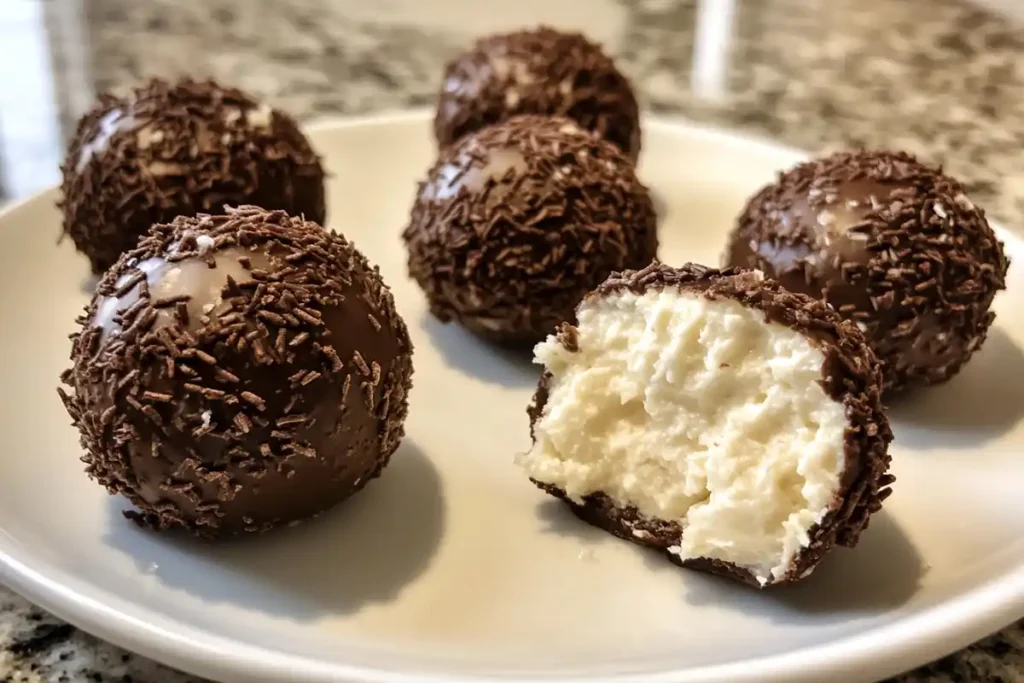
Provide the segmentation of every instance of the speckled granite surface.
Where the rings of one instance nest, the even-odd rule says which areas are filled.
[[[681,0],[526,0],[498,5],[460,0],[421,1],[291,0],[269,3],[242,0],[52,0],[45,4],[61,111],[70,121],[99,89],[119,88],[150,75],[209,74],[249,89],[305,119],[330,114],[402,108],[431,102],[442,62],[475,33],[539,21],[584,30],[607,44],[636,84],[648,109],[681,113],[698,120],[741,129],[814,150],[853,144],[902,146],[940,163],[971,182],[973,194],[995,217],[1014,226],[1024,226],[1024,82],[1024,31],[1012,22],[954,0],[739,0],[727,42],[702,41],[716,30],[699,33],[696,2]],[[195,680],[81,634],[0,588],[0,681],[146,681],[176,683]],[[898,679],[905,682],[1024,681],[1024,633],[1019,624],[947,658]]]

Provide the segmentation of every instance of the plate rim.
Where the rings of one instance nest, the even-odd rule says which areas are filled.
[[[0,526],[0,583],[61,619],[112,644],[177,669],[221,681],[236,680],[242,670],[247,681],[275,681],[298,675],[309,681],[343,681],[353,683],[493,683],[557,683],[580,678],[571,676],[496,676],[420,674],[322,661],[302,655],[289,654],[215,635],[202,628],[181,623],[178,633],[147,621],[114,604],[108,604],[74,589],[75,578],[61,569],[42,573],[17,557],[17,547]],[[751,683],[768,679],[807,683],[854,672],[857,679],[895,675],[959,650],[1024,616],[1024,561],[1012,570],[899,621],[863,633],[782,653],[670,672],[602,675],[586,679],[598,683],[677,683],[693,681],[712,683]],[[659,129],[667,133],[711,137],[725,144],[752,147],[766,153],[789,156],[795,161],[809,157],[812,153],[739,130],[699,123],[679,114],[643,113],[644,129]],[[432,115],[432,110],[425,107],[349,116],[330,116],[311,119],[301,127],[313,135],[360,127],[419,124]],[[0,207],[0,229],[17,214],[54,198],[60,187],[51,186]],[[1002,238],[1023,241],[1018,231],[989,220]]]

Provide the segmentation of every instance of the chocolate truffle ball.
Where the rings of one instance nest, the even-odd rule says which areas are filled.
[[[819,300],[789,292],[759,272],[738,269],[716,270],[690,264],[677,269],[655,263],[642,270],[613,275],[580,303],[577,326],[566,324],[536,348],[536,360],[546,368],[530,411],[533,447],[517,460],[536,485],[566,502],[580,518],[627,540],[656,549],[681,566],[716,573],[760,587],[793,582],[808,576],[826,553],[836,545],[852,547],[890,491],[888,446],[892,436],[880,399],[882,378],[879,364],[861,331]]]
[[[377,269],[341,236],[299,218],[247,206],[216,216],[180,217],[170,224],[158,224],[105,274],[72,339],[72,367],[63,374],[62,399],[80,433],[87,473],[112,493],[126,496],[138,509],[125,515],[154,530],[182,528],[202,537],[261,531],[318,514],[359,490],[383,470],[402,438],[412,369],[410,336]]]
[[[535,29],[487,36],[477,41],[465,52],[449,63],[446,69],[434,125],[437,142],[442,147],[484,127],[520,114],[561,115],[574,119],[584,128],[594,131],[618,146],[634,161],[639,154],[641,144],[638,105],[629,82],[599,46],[577,33],[563,33],[545,26]]]
[[[656,256],[657,242],[655,214],[647,189],[637,180],[632,162],[615,146],[567,118],[522,115],[472,134],[444,151],[421,185],[404,238],[408,248],[409,272],[425,291],[431,312],[442,321],[456,321],[484,337],[512,345],[536,343],[558,324],[570,318],[583,295],[615,271],[645,266]]]
[[[961,183],[936,168],[928,167],[907,153],[883,151],[847,151],[797,165],[755,195],[740,215],[725,256],[728,265],[760,269],[789,289],[823,299],[864,331],[882,363],[886,389],[893,392],[916,385],[940,383],[955,375],[982,344],[995,315],[989,308],[997,291],[1004,288],[1008,261],[982,210],[969,200]]]
[[[318,158],[292,117],[258,102],[241,91],[208,81],[183,80],[175,83],[154,80],[122,97],[102,95],[95,107],[80,120],[62,167],[63,232],[89,260],[96,275],[110,267],[122,252],[131,249],[153,224],[169,222],[179,215],[193,216],[199,213],[222,213],[226,205],[254,204],[269,209],[280,209],[321,224],[325,220],[324,173]]]

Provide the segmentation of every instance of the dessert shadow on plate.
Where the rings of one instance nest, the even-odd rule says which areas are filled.
[[[479,379],[487,383],[510,387],[535,387],[540,377],[540,369],[532,363],[532,346],[514,347],[498,345],[480,338],[455,323],[442,323],[427,312],[421,319],[421,325],[447,366],[465,375]]]
[[[83,277],[80,290],[82,294],[90,297],[94,294],[99,283],[100,277],[99,275],[89,274]]]
[[[855,549],[837,548],[824,558],[812,575],[797,584],[770,588],[758,592],[725,579],[676,566],[657,551],[635,547],[636,552],[641,552],[650,570],[676,572],[684,583],[685,599],[694,606],[728,606],[744,612],[762,614],[776,621],[792,622],[821,613],[877,612],[898,608],[915,594],[925,571],[921,558],[908,537],[888,512],[884,510],[874,515]],[[538,508],[538,514],[546,524],[548,532],[580,538],[587,545],[612,542],[628,544],[576,518],[563,502],[546,500]],[[757,604],[769,600],[776,609],[757,609]]]
[[[654,211],[659,221],[665,220],[669,214],[669,205],[662,192],[654,188],[649,188],[652,202],[654,207]]]
[[[1024,352],[996,322],[983,346],[958,374],[945,384],[922,388],[904,396],[897,396],[890,400],[890,417],[899,427],[897,437],[899,445],[910,444],[916,449],[948,448],[971,449],[999,437],[1014,428],[1024,417],[1024,359]]]
[[[423,451],[406,438],[381,475],[358,494],[319,516],[290,528],[271,531],[260,536],[226,539],[214,543],[198,541],[177,533],[154,534],[139,528],[121,516],[126,504],[121,498],[110,498],[110,524],[105,539],[107,545],[130,556],[143,573],[152,574],[167,587],[187,592],[211,604],[227,603],[244,608],[304,620],[314,620],[330,614],[353,613],[369,605],[391,602],[427,569],[444,534],[445,510],[439,473]]]
[[[779,588],[775,597],[795,621],[800,614],[811,616],[822,613],[880,612],[898,608],[914,596],[926,571],[926,567],[910,539],[889,511],[884,509],[872,516],[869,527],[863,531],[858,545],[852,549],[838,548],[825,557],[815,571],[806,581]],[[716,596],[709,591],[699,596],[713,600]]]

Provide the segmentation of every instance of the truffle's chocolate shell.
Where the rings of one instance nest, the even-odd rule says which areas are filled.
[[[900,151],[843,152],[796,166],[752,197],[740,216],[724,258],[728,265],[760,269],[789,289],[823,299],[862,328],[882,362],[886,391],[942,382],[956,374],[983,342],[995,315],[989,309],[997,291],[1004,288],[1008,261],[982,210],[969,201],[960,182]]]
[[[324,173],[319,159],[291,116],[264,106],[245,93],[207,81],[184,80],[174,83],[154,79],[124,97],[102,94],[96,106],[79,121],[62,168],[62,191],[63,232],[89,260],[96,275],[110,267],[121,253],[134,247],[151,225],[201,213],[222,213],[226,205],[252,204],[268,209],[281,209],[322,225],[325,219]]]
[[[480,39],[447,66],[434,123],[435,136],[440,147],[447,146],[468,134],[520,114],[559,115],[571,118],[615,144],[635,161],[642,146],[638,104],[629,82],[600,47],[577,33],[565,33],[543,26],[535,29],[492,35]]]
[[[523,115],[474,133],[444,151],[421,185],[404,236],[410,273],[426,293],[431,312],[441,321],[458,321],[472,331],[498,342],[529,345],[544,338],[558,323],[572,318],[579,299],[614,271],[645,266],[655,257],[657,248],[656,219],[649,193],[636,177],[633,165],[615,146],[566,118]]]
[[[834,545],[854,548],[872,513],[877,512],[891,492],[890,485],[896,480],[888,471],[891,458],[887,451],[893,435],[881,401],[882,376],[879,363],[859,329],[818,300],[785,290],[777,282],[755,278],[745,269],[713,269],[690,263],[676,269],[656,262],[641,270],[615,274],[586,298],[600,298],[624,290],[642,293],[652,289],[674,288],[698,294],[712,300],[730,299],[764,313],[765,321],[785,325],[807,336],[825,354],[821,383],[828,396],[843,405],[849,423],[845,435],[845,466],[839,491],[823,522],[809,530],[810,543],[797,555],[787,573],[766,586],[796,582],[809,574]],[[761,587],[750,571],[719,560],[699,558],[683,561],[667,549],[679,545],[682,529],[676,522],[645,517],[635,507],[619,507],[601,491],[585,498],[582,506],[570,500],[560,488],[533,480],[539,488],[565,501],[579,518],[624,539],[662,552],[674,563],[697,570],[713,573]],[[528,412],[532,437],[547,401],[552,375],[544,373]],[[569,350],[576,347],[576,329],[568,323],[561,325],[557,337]]]
[[[103,277],[73,339],[72,366],[62,378],[69,390],[60,392],[81,436],[87,473],[113,493],[124,495],[138,508],[128,516],[154,529],[183,528],[202,536],[261,531],[316,514],[353,494],[379,474],[402,439],[412,367],[409,335],[378,272],[349,242],[313,223],[252,207],[243,207],[218,216],[180,217],[171,224],[158,224]]]

